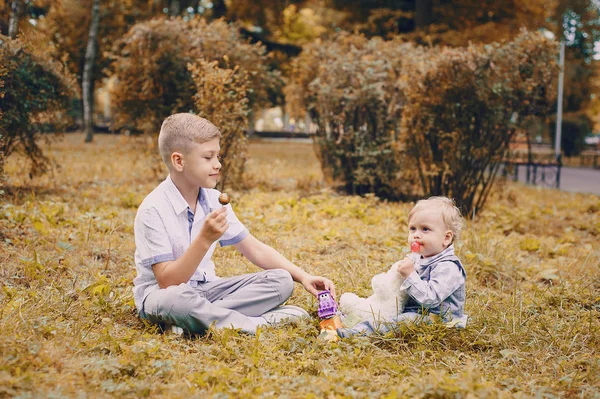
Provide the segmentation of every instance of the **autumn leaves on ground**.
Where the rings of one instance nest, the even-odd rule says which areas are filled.
[[[163,334],[136,318],[131,290],[134,274],[132,225],[137,205],[165,173],[155,167],[160,160],[138,140],[122,136],[97,136],[94,145],[84,145],[80,134],[70,134],[46,151],[59,165],[49,174],[30,181],[22,158],[12,155],[5,166],[9,181],[0,208],[0,397],[152,397],[175,398],[200,397],[467,397],[598,397],[600,393],[600,243],[600,196],[567,193],[507,183],[495,192],[485,209],[469,222],[457,250],[468,270],[467,309],[472,321],[466,330],[456,330],[437,325],[404,328],[399,335],[356,338],[329,345],[318,341],[317,302],[298,285],[290,303],[304,307],[314,316],[313,321],[278,329],[268,328],[253,337],[230,330],[214,331],[204,337],[185,339]],[[309,271],[333,278],[339,294],[350,291],[369,296],[371,276],[384,271],[406,251],[405,226],[409,204],[383,202],[374,197],[341,196],[324,183],[310,143],[256,143],[251,144],[247,178],[248,191],[230,192],[234,209],[252,233]],[[257,270],[231,248],[220,248],[215,259],[221,276]]]

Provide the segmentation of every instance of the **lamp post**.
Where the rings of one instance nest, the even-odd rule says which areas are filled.
[[[556,136],[555,145],[555,153],[556,159],[560,164],[561,154],[561,140],[563,101],[564,70],[564,62],[565,42],[561,39],[560,46],[559,69],[558,89],[557,102]]]
[[[560,43],[559,60],[559,75],[558,84],[557,107],[556,127],[555,146],[555,155],[558,169],[556,182],[557,188],[560,188],[560,184],[561,154],[561,145],[562,123],[563,99],[564,71],[565,42],[562,39]]]

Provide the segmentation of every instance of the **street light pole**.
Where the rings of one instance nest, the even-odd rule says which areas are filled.
[[[556,189],[560,188],[560,175],[562,163],[561,156],[561,143],[562,123],[563,101],[564,70],[564,60],[565,44],[564,40],[561,40],[560,45],[559,68],[558,90],[557,103],[556,131],[555,144],[555,154],[557,165],[557,170]]]
[[[564,40],[561,40],[560,45],[559,70],[558,88],[557,105],[556,129],[555,144],[555,153],[556,159],[560,164],[561,156],[561,139],[563,103],[563,96],[564,74],[564,60],[565,44]]]

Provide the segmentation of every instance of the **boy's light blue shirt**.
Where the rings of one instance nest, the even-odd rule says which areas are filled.
[[[415,269],[402,284],[401,289],[405,289],[408,294],[408,299],[404,309],[404,313],[409,312],[421,313],[425,310],[431,313],[440,315],[445,321],[464,318],[465,289],[466,273],[459,259],[454,255],[454,245],[450,246],[440,253],[430,258],[421,258],[415,265]]]
[[[196,210],[192,220],[190,216],[191,211],[187,203],[169,176],[144,199],[138,210],[134,223],[134,231],[136,248],[135,253],[135,260],[137,276],[134,280],[134,298],[137,309],[141,310],[144,299],[149,293],[159,288],[152,269],[153,264],[176,260],[183,255],[200,231],[206,216],[215,209],[223,206],[218,202],[219,190],[200,188]],[[226,205],[227,213],[228,229],[218,241],[223,246],[236,244],[245,238],[249,233],[243,224],[239,221],[230,205]],[[191,277],[188,284],[194,287],[203,282],[218,279],[215,270],[215,266],[211,258],[216,246],[216,241],[211,246]]]

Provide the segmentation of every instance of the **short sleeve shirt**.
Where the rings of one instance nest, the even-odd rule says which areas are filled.
[[[144,199],[138,210],[134,223],[134,231],[136,248],[135,253],[135,260],[137,275],[134,281],[134,298],[137,309],[141,311],[144,298],[151,292],[160,289],[152,269],[152,265],[159,263],[176,260],[182,256],[199,233],[207,215],[214,210],[223,206],[218,202],[219,190],[200,188],[194,215],[187,203],[169,176]],[[218,241],[223,246],[236,244],[244,239],[250,233],[239,220],[230,205],[226,205],[227,209],[228,229],[217,242],[213,243],[187,283],[193,287],[202,282],[214,280],[218,278],[215,272],[215,266],[211,258]]]

